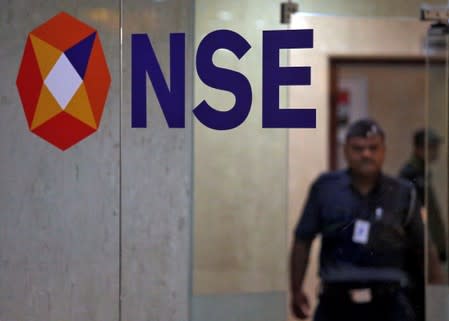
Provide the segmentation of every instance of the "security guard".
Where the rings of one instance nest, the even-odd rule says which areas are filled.
[[[425,198],[427,195],[427,213],[428,223],[431,239],[436,247],[440,261],[445,262],[447,258],[446,237],[445,225],[441,215],[441,211],[435,195],[431,180],[432,180],[431,173],[428,169],[427,174],[427,191],[426,188],[426,144],[427,146],[427,157],[428,163],[432,163],[438,159],[439,150],[442,138],[431,129],[419,129],[414,133],[413,140],[413,154],[409,160],[400,171],[400,177],[410,180],[414,185],[417,191],[418,198],[422,204],[425,204]]]
[[[348,129],[344,150],[348,166],[346,170],[322,174],[313,184],[300,220],[296,228],[294,242],[291,255],[290,280],[292,299],[292,310],[295,316],[301,319],[309,317],[310,313],[309,300],[303,289],[303,281],[309,258],[311,244],[316,235],[321,233],[322,239],[320,258],[320,276],[322,281],[319,304],[314,317],[314,321],[414,321],[415,317],[406,293],[411,281],[408,273],[412,271],[424,277],[424,236],[419,204],[412,183],[384,175],[381,169],[383,164],[385,151],[385,135],[381,127],[374,120],[364,119],[353,123]]]
[[[446,262],[446,233],[440,210],[433,188],[431,181],[431,173],[426,167],[426,163],[432,163],[438,159],[441,141],[441,137],[435,133],[432,129],[418,129],[413,136],[413,152],[411,157],[400,170],[399,176],[412,182],[417,192],[417,197],[422,205],[426,204],[427,224],[430,234],[428,245],[431,250],[438,256],[441,263]],[[422,279],[420,284],[416,284],[414,291],[411,291],[411,301],[418,321],[425,321],[425,311],[424,300],[425,284]],[[428,279],[429,283],[439,284],[444,282],[444,277],[443,266],[437,263],[428,267]],[[425,203],[427,197],[427,204]]]

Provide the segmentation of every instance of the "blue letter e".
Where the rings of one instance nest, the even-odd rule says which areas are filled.
[[[316,128],[316,109],[279,109],[279,86],[284,85],[310,85],[310,67],[279,67],[279,49],[304,48],[313,48],[313,30],[309,29],[303,30],[289,30],[263,31],[263,118],[262,122],[264,128]]]

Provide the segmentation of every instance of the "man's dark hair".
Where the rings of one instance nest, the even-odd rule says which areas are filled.
[[[424,147],[427,139],[427,143],[430,145],[438,145],[441,141],[441,137],[433,130],[429,128],[427,129],[423,128],[416,130],[413,137],[413,141],[414,147]]]
[[[346,136],[346,142],[351,138],[358,137],[362,137],[364,138],[372,136],[379,136],[383,139],[385,139],[385,134],[383,130],[377,122],[371,119],[360,119],[350,125],[347,131]]]

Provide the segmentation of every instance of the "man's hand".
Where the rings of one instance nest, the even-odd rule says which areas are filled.
[[[310,317],[310,305],[309,300],[306,294],[302,291],[298,291],[298,292],[292,294],[291,308],[294,315],[296,317],[300,319],[305,319]]]
[[[291,307],[293,313],[297,318],[302,319],[310,318],[310,305],[308,297],[303,291],[303,282],[308,263],[311,245],[311,241],[306,241],[296,240],[293,245],[290,260],[290,273]]]
[[[440,261],[438,257],[437,250],[433,242],[429,239],[428,250],[428,268],[427,272],[428,276],[428,280],[430,284],[448,284],[447,279],[444,270],[443,266]]]

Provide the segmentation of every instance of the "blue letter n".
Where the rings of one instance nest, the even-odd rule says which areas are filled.
[[[156,95],[168,125],[171,128],[183,128],[185,124],[185,35],[181,33],[170,34],[170,88],[168,87],[163,75],[162,71],[148,37],[146,34],[132,34],[132,87],[131,92],[132,96],[131,100],[132,108],[132,128],[147,128],[146,83],[147,73],[151,81]]]

